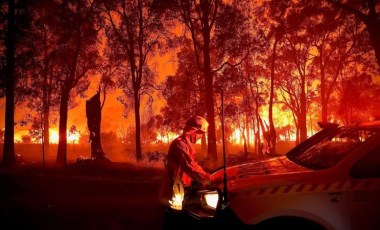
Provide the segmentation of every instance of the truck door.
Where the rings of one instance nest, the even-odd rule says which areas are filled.
[[[373,148],[362,158],[351,167],[350,172],[350,176],[348,188],[348,201],[350,212],[350,216],[353,230],[376,230],[380,229],[380,145],[378,145]]]

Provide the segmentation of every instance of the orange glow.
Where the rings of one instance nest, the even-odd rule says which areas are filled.
[[[49,129],[49,143],[56,144],[59,142],[59,135],[57,130],[55,129]]]
[[[72,144],[78,144],[81,136],[79,132],[71,133],[68,130],[67,132],[67,143]],[[59,135],[58,130],[54,129],[49,129],[49,136],[50,140],[49,143],[57,144],[59,141]]]
[[[78,144],[81,136],[80,132],[70,133],[68,130],[67,132],[67,143],[72,144]],[[59,134],[57,129],[49,129],[49,143],[54,144],[58,144],[59,140]],[[14,142],[17,143],[23,143],[23,137],[30,136],[29,131],[25,130],[16,132],[14,138]],[[30,141],[30,143],[41,143],[42,141],[41,139],[31,138]]]
[[[81,136],[79,132],[73,133],[69,133],[71,132],[67,131],[67,143],[74,144],[78,144]],[[49,129],[49,143],[56,144],[59,142],[59,135],[58,130],[54,129]]]
[[[78,144],[81,136],[79,132],[73,133],[71,133],[67,132],[67,143],[76,144]],[[59,135],[58,130],[54,129],[49,129],[49,143],[54,144],[58,144],[59,140]],[[24,136],[28,136],[28,131],[20,131],[15,134],[15,143],[21,143],[23,142],[22,137]],[[41,139],[33,139],[32,138],[31,143],[41,143]]]
[[[242,134],[239,129],[234,129],[232,132],[231,137],[230,135],[229,141],[232,143],[239,144],[243,143],[243,139]]]
[[[157,135],[157,140],[158,142],[169,143],[177,137],[179,136],[179,134],[171,132],[169,132],[169,133],[163,136],[160,134]]]
[[[67,142],[73,144],[78,144],[79,142],[79,140],[81,136],[79,132],[71,133],[67,132]]]
[[[282,140],[295,141],[296,139],[296,130],[291,110],[285,110],[282,105],[278,104],[273,104],[273,120],[276,130],[278,140]],[[244,144],[243,136],[241,130],[236,127],[229,127],[232,129],[232,133],[229,139],[230,143],[240,145]],[[308,120],[307,124],[308,136],[313,135],[316,131],[314,126],[310,126],[309,124],[315,124],[318,120],[318,114],[312,114],[314,116],[308,115]],[[265,127],[269,127],[268,112],[268,106],[262,106],[260,109],[260,116],[262,120]],[[247,142],[254,143],[255,139],[254,131],[250,125],[249,130],[249,141],[247,138]],[[260,126],[260,137],[263,141],[264,138],[263,131]],[[241,116],[240,120],[244,121],[245,119]],[[247,133],[247,129],[243,132]],[[248,135],[245,136],[248,138]]]
[[[24,136],[28,136],[29,134],[29,132],[27,131],[22,131],[15,133],[14,139],[14,143],[21,143],[23,142],[22,137]]]

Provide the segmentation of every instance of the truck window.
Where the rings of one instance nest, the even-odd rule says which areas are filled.
[[[378,146],[370,151],[351,168],[350,175],[354,178],[380,178],[380,145],[378,145]]]
[[[307,149],[299,151],[299,152],[292,155],[289,159],[300,165],[304,166],[304,167],[316,170],[329,168],[335,165],[339,162],[353,150],[363,144],[365,141],[376,133],[375,131],[358,129],[349,127],[350,128],[342,128],[334,132],[330,133],[323,138],[319,140],[312,145],[309,145]]]

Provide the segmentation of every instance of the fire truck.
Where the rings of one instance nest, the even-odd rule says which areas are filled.
[[[342,126],[330,123],[319,123],[323,129],[289,151],[285,155],[222,168],[212,174],[223,174],[225,179],[222,183],[205,187],[194,187],[188,194],[184,201],[182,213],[190,217],[201,226],[213,224],[225,226],[242,226],[246,229],[293,229],[362,230],[380,230],[380,121],[375,121]]]

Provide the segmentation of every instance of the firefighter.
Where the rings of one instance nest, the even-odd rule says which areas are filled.
[[[160,193],[160,200],[166,207],[170,207],[171,210],[182,210],[183,201],[187,191],[193,183],[191,182],[197,182],[203,184],[207,184],[211,183],[211,175],[204,170],[195,160],[195,143],[207,132],[208,124],[205,118],[198,116],[194,116],[187,121],[183,131],[183,134],[173,140],[169,147],[166,164],[165,165],[165,173]]]

